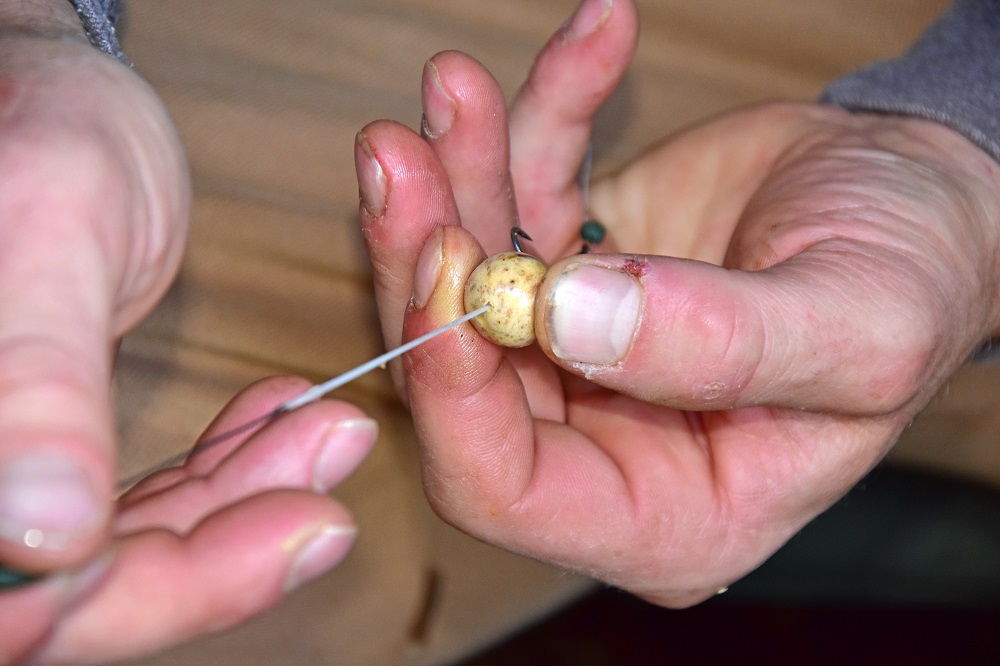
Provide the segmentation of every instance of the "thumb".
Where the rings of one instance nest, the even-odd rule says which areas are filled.
[[[5,229],[0,257],[0,300],[4,305],[0,323],[0,563],[33,573],[76,563],[97,549],[105,531],[112,502],[112,423],[109,394],[111,357],[109,329],[111,286],[95,258],[100,256],[82,225],[49,223],[44,235],[37,232],[43,226],[30,224],[31,232]]]
[[[734,271],[702,262],[654,256],[578,255],[554,265],[548,272],[536,302],[536,334],[545,352],[564,368],[598,384],[641,399],[682,409],[699,410],[765,405],[847,413],[886,413],[910,400],[930,368],[936,332],[913,313],[926,313],[929,309],[913,302],[914,296],[892,288],[890,276],[881,283],[874,276],[891,274],[884,265],[863,265],[872,258],[831,244],[830,248],[817,245],[789,260],[758,272]]]
[[[98,548],[106,531],[113,495],[113,433],[109,391],[114,333],[111,328],[116,296],[116,269],[104,248],[99,233],[80,210],[100,210],[91,200],[93,195],[77,196],[93,178],[38,178],[47,164],[55,175],[65,175],[58,159],[36,154],[40,167],[21,170],[26,183],[7,183],[1,194],[10,207],[12,221],[0,227],[0,408],[0,564],[32,573],[78,564]],[[59,182],[59,191],[38,192],[38,182]]]
[[[109,392],[114,341],[163,293],[179,261],[187,215],[188,191],[182,150],[169,118],[153,91],[132,72],[84,44],[55,40],[36,40],[3,50],[12,77],[26,92],[9,111],[0,152],[0,198],[4,209],[0,232],[0,564],[31,573],[75,566],[99,549],[107,533],[113,494],[114,427]]]

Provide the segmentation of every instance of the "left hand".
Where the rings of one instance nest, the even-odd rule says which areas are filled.
[[[119,500],[113,523],[112,547],[82,570],[56,574],[20,588],[2,592],[0,664],[30,656],[39,663],[100,663],[132,657],[234,626],[277,604],[284,596],[341,561],[354,542],[355,528],[347,509],[326,495],[358,466],[375,442],[376,426],[358,409],[348,403],[324,400],[289,413],[191,456],[185,466],[164,470],[141,481]],[[234,398],[201,437],[203,442],[249,422],[309,387],[307,381],[282,376],[256,383]]]
[[[340,560],[352,542],[353,526],[344,508],[324,495],[360,462],[376,437],[373,424],[351,405],[329,402],[312,405],[195,457],[183,469],[158,474],[115,503],[113,485],[117,446],[110,385],[114,355],[119,339],[154,306],[173,278],[181,259],[188,222],[190,191],[187,168],[177,132],[156,93],[131,70],[90,46],[72,5],[64,0],[0,0],[0,355],[0,564],[40,578],[36,582],[0,591],[0,665],[32,656],[42,662],[89,664],[133,656],[232,625],[276,603],[285,593]],[[222,413],[210,432],[222,431],[270,408],[304,388],[302,379],[269,381],[251,388]]]

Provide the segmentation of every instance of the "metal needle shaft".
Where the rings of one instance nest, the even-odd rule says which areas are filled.
[[[285,412],[293,410],[305,405],[375,369],[384,365],[390,361],[437,336],[486,312],[491,307],[487,304],[443,326],[413,340],[403,344],[355,368],[325,382],[314,386],[303,393],[283,403],[276,409],[280,412]]]
[[[196,455],[227,441],[238,435],[244,434],[280,415],[291,411],[317,400],[324,395],[350,382],[443,333],[486,312],[490,308],[488,304],[443,326],[406,343],[327,381],[317,385],[290,399],[263,415],[240,424],[206,440],[199,442],[193,450],[182,452],[123,480],[116,486],[120,492],[124,492],[150,474],[179,464],[192,455]]]

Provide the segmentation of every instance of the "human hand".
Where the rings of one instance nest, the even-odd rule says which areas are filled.
[[[0,563],[34,574],[75,566],[94,554],[108,536],[113,498],[115,441],[109,386],[115,351],[120,336],[152,307],[174,276],[183,249],[189,214],[189,185],[181,146],[168,116],[154,93],[136,74],[87,45],[70,3],[58,2],[68,16],[54,12],[49,21],[5,14],[11,3],[0,6],[0,48],[5,83],[0,101],[0,196],[5,214],[0,229],[0,300],[4,305],[0,326]],[[20,3],[41,10],[43,3]]]
[[[328,405],[284,418],[256,434],[224,463],[217,456],[232,451],[241,439],[198,457],[184,472],[165,474],[145,483],[116,505],[114,498],[115,429],[110,394],[111,371],[118,339],[152,307],[174,276],[183,249],[189,214],[188,176],[180,142],[162,103],[138,75],[89,46],[71,4],[61,0],[0,3],[0,124],[0,199],[4,216],[0,230],[0,565],[42,577],[36,583],[0,592],[0,663],[8,663],[45,643],[43,660],[83,662],[133,654],[229,625],[275,602],[284,589],[319,571],[292,567],[310,535],[331,537],[329,545],[314,552],[334,563],[351,542],[348,517],[333,501],[294,489],[327,490],[360,459],[374,433],[353,407]],[[250,391],[233,410],[254,411],[297,388],[287,381]],[[346,449],[342,462],[316,457],[326,431]],[[284,464],[276,465],[278,442],[296,441]],[[320,464],[337,473],[312,483],[308,469]],[[140,498],[169,479],[172,488]],[[335,425],[358,421],[357,433]],[[236,485],[233,474],[257,475]],[[230,409],[219,420],[232,423],[235,413]]]
[[[588,141],[591,117],[626,67],[636,35],[634,6],[615,0],[610,13],[586,36],[562,32],[545,47],[510,112],[510,158],[502,96],[481,66],[458,54],[437,55],[424,73],[425,140],[393,123],[375,122],[361,133],[356,153],[362,196],[361,219],[374,266],[380,314],[388,344],[417,335],[461,314],[463,282],[483,256],[505,248],[508,229],[516,220],[536,241],[530,248],[552,264],[535,305],[538,348],[505,351],[465,328],[412,351],[396,372],[421,439],[427,495],[442,517],[483,540],[591,575],[664,605],[681,606],[703,600],[759,565],[798,529],[843,494],[886,453],[903,428],[983,339],[998,332],[998,240],[1000,165],[944,126],[913,119],[857,115],[815,105],[772,105],[731,113],[671,138],[591,190],[591,210],[610,230],[599,254],[563,257],[578,250],[584,207],[574,178]],[[578,17],[602,6],[588,0]]]
[[[183,467],[166,469],[143,480],[118,500],[112,526],[112,542],[102,554],[82,570],[53,575],[0,596],[0,640],[0,664],[30,656],[33,663],[101,663],[138,655],[233,626],[277,604],[284,596],[341,561],[353,543],[355,531],[350,515],[340,504],[325,495],[355,469],[371,449],[377,433],[376,423],[347,402],[320,401],[249,429],[191,456]],[[200,443],[212,441],[268,413],[309,386],[302,378],[278,377],[259,382],[238,395],[203,434]]]

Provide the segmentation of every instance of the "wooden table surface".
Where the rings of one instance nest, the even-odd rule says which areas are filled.
[[[357,195],[352,148],[355,134],[367,121],[386,116],[417,127],[420,116],[419,80],[424,61],[440,49],[461,49],[483,61],[512,96],[541,44],[574,10],[573,0],[340,0],[131,2],[124,30],[124,45],[136,68],[162,94],[187,144],[195,192],[192,237],[180,277],[160,308],[125,341],[117,383],[123,441],[122,477],[188,445],[234,392],[263,375],[292,372],[316,381],[336,374],[382,352],[367,263],[356,221]],[[475,542],[437,521],[422,498],[412,427],[385,374],[374,373],[339,391],[337,396],[356,402],[378,419],[383,433],[371,458],[336,494],[354,511],[362,531],[357,547],[341,568],[297,593],[277,610],[235,631],[134,662],[144,664],[350,664],[439,663],[458,658],[587,590],[590,582]],[[600,115],[595,142],[598,174],[621,164],[655,139],[706,116],[762,99],[814,99],[825,82],[869,60],[898,54],[947,4],[941,0],[640,0],[642,41],[626,82]],[[994,432],[997,424],[996,368],[983,365],[965,372],[904,438],[895,457],[1000,482]]]

